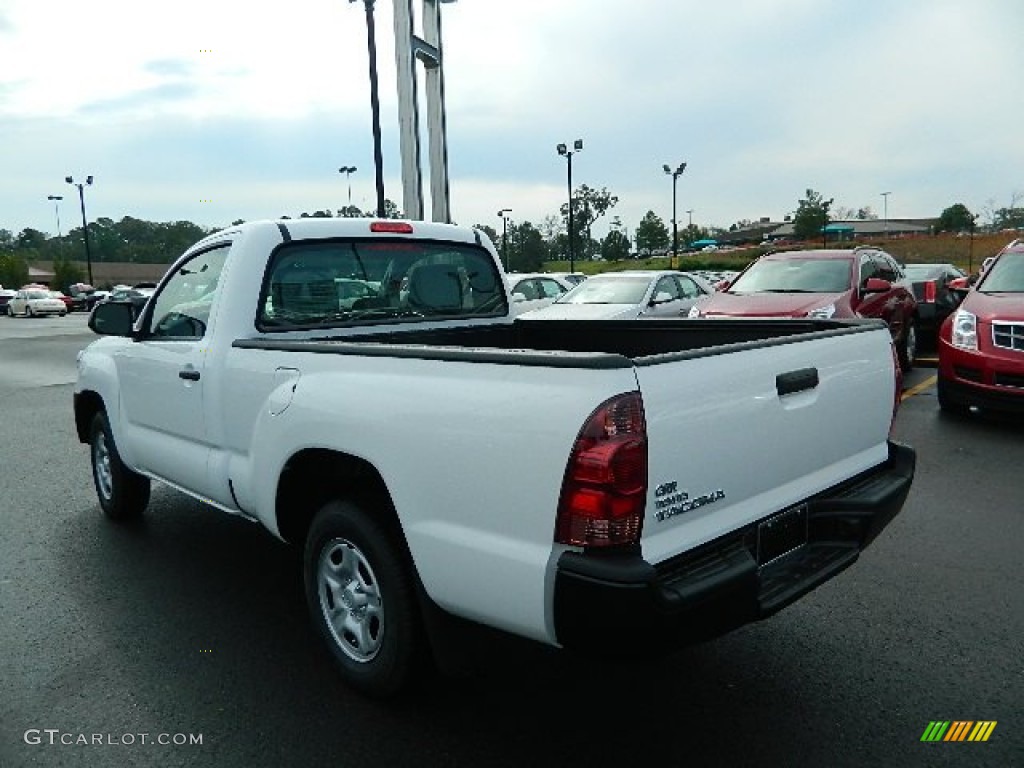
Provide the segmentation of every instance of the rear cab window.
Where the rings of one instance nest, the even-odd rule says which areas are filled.
[[[490,253],[481,247],[470,244],[401,239],[389,240],[375,238],[371,240],[344,239],[289,242],[275,249],[264,277],[257,313],[257,328],[263,332],[396,322],[505,316],[508,312],[504,285]]]

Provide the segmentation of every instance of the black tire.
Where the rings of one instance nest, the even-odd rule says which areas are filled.
[[[901,370],[904,373],[908,373],[913,369],[915,356],[917,351],[917,333],[916,322],[914,318],[910,318],[905,325],[904,330],[899,342],[897,351]]]
[[[148,504],[150,496],[150,479],[131,470],[121,461],[105,412],[100,411],[93,419],[90,432],[90,448],[93,480],[102,511],[111,520],[128,520],[138,518],[143,512]]]
[[[308,532],[304,553],[304,578],[307,603],[313,623],[326,644],[344,680],[361,693],[378,698],[392,697],[408,684],[422,664],[425,645],[418,608],[411,562],[401,542],[378,519],[351,501],[334,501],[327,504],[317,513]]]
[[[945,414],[960,417],[968,415],[970,410],[969,406],[951,399],[945,385],[944,381],[941,377],[937,379],[936,386],[937,398],[940,408]]]

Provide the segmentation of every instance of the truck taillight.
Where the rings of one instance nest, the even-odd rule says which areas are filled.
[[[936,299],[936,282],[933,280],[923,282],[923,293],[924,293],[922,301],[926,303],[935,303]]]
[[[386,233],[409,234],[413,234],[413,228],[411,223],[402,221],[374,221],[370,223],[370,231],[376,233]]]
[[[562,486],[554,539],[561,544],[586,547],[606,547],[636,544],[639,540],[645,507],[647,484],[647,442],[642,400],[639,392],[628,392],[610,399],[597,408],[585,422],[576,440],[568,462]]]
[[[898,353],[894,343],[891,347],[894,369],[894,390],[894,400],[890,425],[889,434],[891,438],[898,410],[902,401],[902,390],[903,376]]]

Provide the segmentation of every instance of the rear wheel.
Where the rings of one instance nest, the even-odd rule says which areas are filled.
[[[128,468],[121,460],[105,412],[100,411],[93,419],[90,434],[91,457],[94,483],[101,508],[106,516],[114,520],[125,520],[139,517],[148,505],[150,494],[150,480]]]
[[[912,371],[917,349],[917,336],[916,321],[911,317],[906,323],[898,348],[898,354],[901,370],[905,373]]]
[[[416,599],[411,563],[397,537],[382,524],[378,517],[349,501],[337,501],[326,504],[315,516],[307,537],[304,554],[304,579],[308,606],[312,619],[346,682],[363,693],[376,697],[391,697],[407,684],[420,664],[424,643]]]

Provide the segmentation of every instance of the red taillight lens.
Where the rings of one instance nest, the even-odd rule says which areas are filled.
[[[639,541],[645,507],[647,484],[647,442],[642,400],[638,391],[615,396],[597,408],[584,424],[577,438],[568,462],[561,492],[554,540],[563,544],[588,547],[605,547],[635,544]]]
[[[902,388],[903,378],[898,353],[894,343],[891,347],[894,369],[894,384],[895,392],[889,433],[891,438],[895,422],[896,416],[902,401]]]
[[[413,234],[413,227],[409,222],[395,221],[375,221],[370,223],[370,231],[376,233],[388,233],[409,234]]]
[[[922,301],[929,303],[934,303],[936,300],[936,281],[930,280],[923,283],[923,293],[924,293]]]

